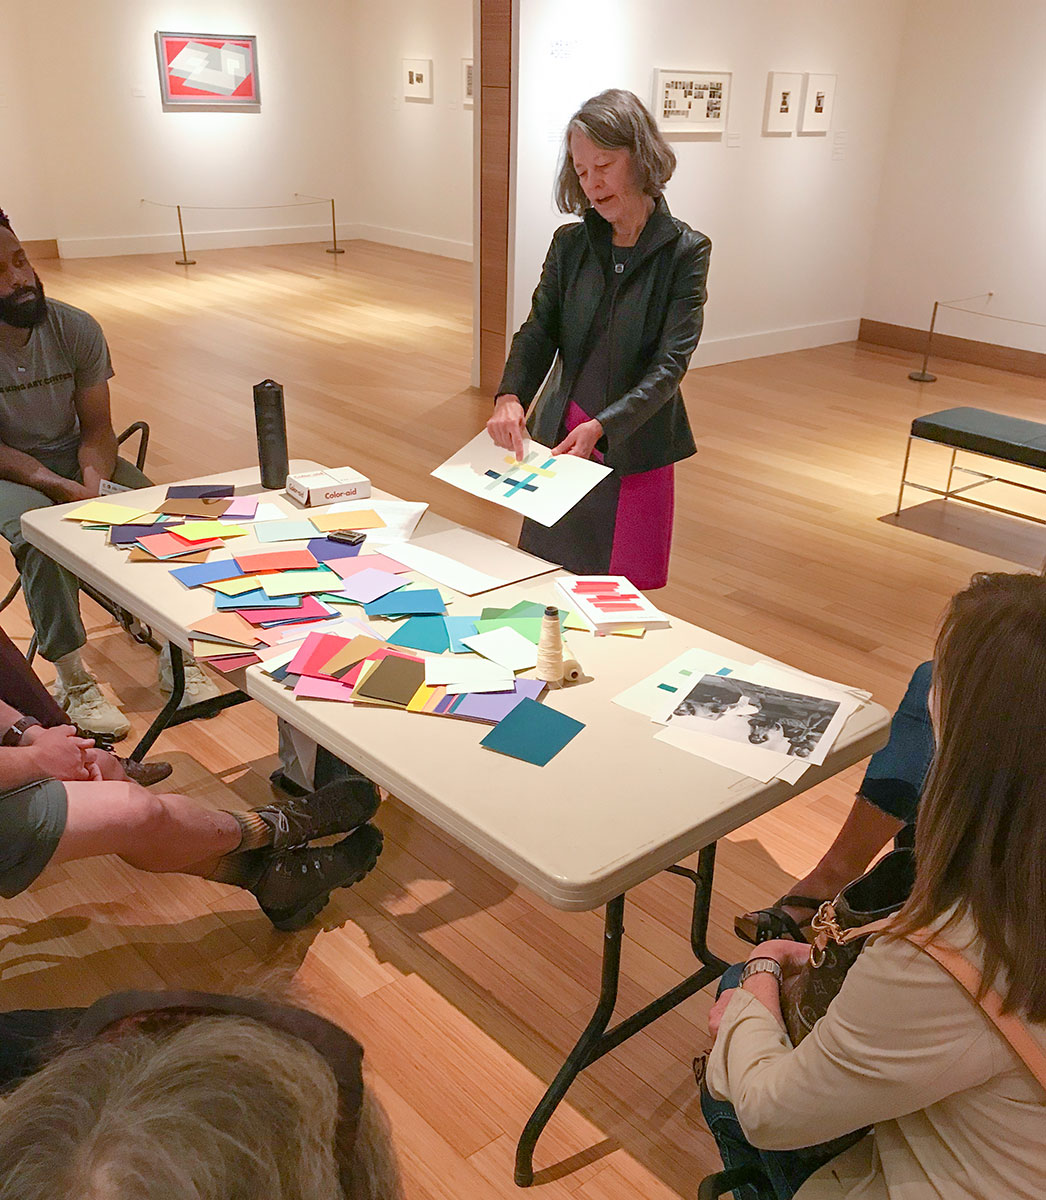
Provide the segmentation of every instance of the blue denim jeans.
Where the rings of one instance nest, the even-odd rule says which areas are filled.
[[[887,814],[910,825],[915,823],[919,797],[931,764],[935,747],[928,706],[932,664],[927,662],[917,667],[912,676],[905,694],[892,719],[888,743],[872,756],[859,790],[859,794]]]
[[[819,1154],[816,1148],[787,1151],[760,1150],[752,1146],[745,1136],[732,1105],[727,1101],[714,1100],[702,1085],[701,1106],[705,1120],[716,1141],[725,1168],[729,1170],[747,1166],[757,1166],[766,1177],[766,1183],[740,1186],[734,1189],[735,1200],[790,1200],[808,1177],[837,1154],[835,1150],[827,1150]],[[720,980],[717,996],[727,989],[737,987],[743,964],[737,964],[727,969]]]

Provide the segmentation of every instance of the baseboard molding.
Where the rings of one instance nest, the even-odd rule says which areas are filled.
[[[774,330],[728,338],[702,340],[691,362],[691,368],[716,365],[855,340],[858,334],[859,318],[845,320]]]
[[[1046,354],[990,343],[935,333],[929,370],[933,371],[933,359],[948,359],[1046,378]],[[866,343],[912,352],[920,357],[925,353],[928,331],[861,318],[858,339]]]
[[[57,239],[45,239],[25,241],[21,243],[30,261],[40,261],[60,258]]]
[[[242,247],[331,241],[331,225],[311,224],[303,225],[200,232],[187,228],[185,238],[190,258],[197,251]],[[55,257],[68,258],[104,257],[175,252],[180,256],[181,245],[176,231],[169,233],[93,238],[57,238]],[[411,232],[357,223],[338,223],[338,241],[362,239],[457,259],[472,260],[471,244]]]
[[[473,261],[473,248],[470,242],[461,241],[361,223],[351,225],[350,237],[377,242],[384,244],[464,261]]]

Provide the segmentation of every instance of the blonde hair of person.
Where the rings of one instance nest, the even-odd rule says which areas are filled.
[[[604,149],[625,149],[629,151],[636,185],[641,192],[656,198],[660,195],[674,172],[676,156],[661,134],[648,110],[634,93],[621,89],[609,89],[585,102],[572,117],[567,126],[561,151],[560,166],[554,194],[559,211],[581,216],[591,205],[582,188],[574,167],[570,144],[570,136],[576,131]]]
[[[374,1102],[365,1100],[351,1173],[352,1194],[342,1191],[334,1147],[339,1091],[326,1061],[305,1042],[246,1017],[199,1017],[177,1031],[156,1036],[131,1033],[69,1049],[16,1088],[0,1107],[0,1200],[393,1200],[401,1195],[382,1117]]]
[[[943,621],[935,652],[933,699],[938,749],[919,808],[916,837],[917,880],[892,934],[918,931],[950,913],[945,930],[960,917],[972,918],[983,944],[983,992],[994,986],[1002,992],[1006,1010],[1018,1012],[1034,1022],[1046,1022],[1046,972],[1041,961],[1046,938],[1046,578],[1040,575],[995,573],[975,575],[968,588],[954,596]]]

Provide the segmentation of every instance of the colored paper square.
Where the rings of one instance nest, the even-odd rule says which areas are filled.
[[[476,627],[477,618],[461,616],[444,616],[442,619],[446,626],[451,652],[456,654],[471,653],[470,649],[461,639],[475,635],[478,631]]]
[[[223,516],[223,520],[253,521],[256,517],[259,504],[259,497],[249,496],[233,497]]]
[[[325,537],[312,537],[307,546],[308,551],[320,562],[332,563],[338,560],[348,558],[356,558],[363,546],[334,542]]]
[[[168,499],[158,508],[158,512],[166,515],[186,517],[217,518],[224,515],[230,504],[229,499],[220,497],[189,497]]]
[[[476,623],[476,632],[481,634],[502,628],[512,629],[535,645],[539,645],[543,618],[527,617],[511,617],[507,615],[493,620],[481,620]]]
[[[336,680],[316,677],[301,677],[294,687],[294,694],[296,698],[347,702],[352,698],[353,689]]]
[[[132,507],[101,500],[92,500],[72,511],[63,515],[63,519],[106,525],[120,525],[134,523],[151,511],[140,507]]]
[[[367,553],[352,559],[343,559],[330,562],[331,568],[345,579],[364,570],[376,569],[395,574],[405,574],[411,569],[398,561],[380,553],[371,554]]]
[[[543,767],[564,748],[585,726],[580,722],[530,698],[524,698],[481,740],[482,747]]]
[[[417,616],[409,619],[388,638],[388,644],[401,646],[440,655],[449,649],[450,641],[444,616]]]
[[[472,650],[511,671],[518,671],[533,668],[537,662],[537,646],[515,630],[510,628],[500,628],[463,639],[464,643]]]
[[[252,575],[230,580],[222,580],[203,585],[225,596],[238,596],[251,591],[258,590],[260,586],[257,576]]]
[[[292,520],[258,521],[253,527],[256,539],[263,544],[290,541],[306,541],[315,538],[316,531],[309,521],[296,519]]]
[[[260,589],[256,589],[237,596],[226,596],[218,594],[215,597],[215,608],[220,611],[238,611],[248,609],[284,609],[301,607],[302,599],[301,595],[295,595],[274,599]]]
[[[191,553],[195,550],[206,548],[184,540],[170,533],[153,533],[137,540],[138,545],[156,559],[162,559],[176,557],[186,553]],[[220,542],[214,544],[221,546]]]
[[[169,563],[187,564],[192,563],[203,563],[208,560],[209,550],[205,548],[197,550],[187,548],[184,554],[162,560]],[[158,561],[155,556],[151,555],[139,546],[135,545],[130,550],[127,560],[130,563],[150,562],[154,563]]]
[[[307,636],[289,664],[289,670],[297,675],[311,674],[314,665],[324,663],[347,644],[346,639],[320,632],[313,632]]]
[[[466,693],[453,708],[453,716],[490,724],[496,724],[503,719],[524,699],[537,700],[545,689],[545,683],[539,680],[517,679],[511,691],[490,693]]]
[[[303,548],[265,552],[236,554],[235,558],[243,571],[249,574],[256,574],[262,572],[301,570],[315,569],[318,564],[313,555]]]
[[[390,655],[381,660],[365,679],[355,686],[354,699],[370,699],[405,708],[418,689],[424,684],[425,669],[424,662]]]
[[[433,615],[445,613],[445,603],[439,591],[435,589],[416,589],[402,588],[366,605],[365,610],[367,616]]]
[[[268,597],[276,597],[328,591],[336,582],[337,578],[330,570],[318,568],[314,570],[283,572],[271,575],[263,575],[259,577],[261,588]]]
[[[228,641],[249,647],[253,647],[257,639],[255,631],[250,624],[237,614],[231,613],[214,613],[195,622],[189,626],[189,632],[213,639]]]
[[[165,531],[166,527],[165,523],[158,521],[150,524],[140,523],[121,525],[114,525],[110,526],[108,541],[112,546],[131,545],[142,537],[151,536]]]
[[[244,654],[211,658],[207,660],[207,665],[223,673],[228,673],[238,669],[249,667],[262,661],[256,653],[246,653]]]
[[[174,485],[167,488],[166,499],[171,500],[191,498],[232,498],[235,490],[233,484],[213,484],[187,485]]]
[[[358,530],[376,529],[385,527],[386,523],[372,508],[350,512],[330,512],[313,514],[309,519],[315,529],[323,533],[341,529]]]
[[[352,575],[343,581],[342,594],[357,603],[367,604],[404,586],[405,580],[392,573],[368,568]]]
[[[185,567],[172,569],[170,574],[187,587],[196,587],[222,580],[240,577],[244,574],[232,558]]]
[[[357,635],[328,661],[322,664],[322,674],[340,679],[347,675],[350,669],[367,657],[382,648],[383,644],[378,640],[367,635]]]
[[[224,524],[216,520],[199,520],[169,527],[168,532],[193,542],[199,542],[207,540],[231,538],[246,535],[247,531],[240,526]]]

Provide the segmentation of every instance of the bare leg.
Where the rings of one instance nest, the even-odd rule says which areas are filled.
[[[114,853],[136,869],[154,872],[178,872],[207,875],[221,856],[236,851],[242,840],[242,829],[232,814],[207,809],[175,793],[154,794],[132,782],[65,782],[68,804],[67,824],[51,862],[56,863]]]
[[[817,865],[791,889],[796,894],[822,898],[834,898],[844,886],[861,875],[875,856],[905,827],[903,822],[889,815],[858,795],[850,812],[833,842]],[[809,920],[809,912],[799,910],[791,915]]]

